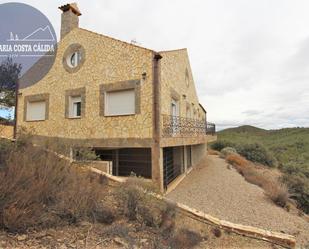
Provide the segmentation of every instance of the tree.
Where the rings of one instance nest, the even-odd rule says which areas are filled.
[[[15,94],[16,88],[22,67],[21,64],[14,63],[11,57],[8,57],[6,60],[2,61],[1,65],[0,66],[0,108],[10,108],[15,106]]]

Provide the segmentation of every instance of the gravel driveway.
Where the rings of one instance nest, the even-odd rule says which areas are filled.
[[[261,188],[245,181],[243,177],[232,168],[228,169],[226,162],[217,156],[210,155],[205,158],[202,163],[195,168],[174,190],[166,196],[173,200],[187,205],[219,218],[232,222],[245,225],[249,225],[274,231],[288,233],[296,236],[298,243],[305,244],[309,242],[309,223],[300,217],[289,213],[285,210],[273,204],[264,194]]]

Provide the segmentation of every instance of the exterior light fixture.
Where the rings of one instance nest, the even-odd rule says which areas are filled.
[[[145,80],[146,80],[147,73],[145,72],[143,73],[142,74],[142,79]]]

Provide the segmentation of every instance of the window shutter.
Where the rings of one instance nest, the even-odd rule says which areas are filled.
[[[39,101],[35,102],[28,102],[27,105],[27,121],[44,120],[45,120],[46,114],[46,101]]]
[[[79,117],[81,114],[81,96],[70,96],[70,102],[69,113],[69,117]]]
[[[106,92],[105,113],[107,115],[122,115],[135,114],[135,92],[134,88],[129,90],[117,91],[110,92]]]

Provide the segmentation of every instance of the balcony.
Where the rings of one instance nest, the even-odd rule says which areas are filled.
[[[208,122],[207,121],[206,128],[206,134],[209,135],[215,135],[216,133],[216,128],[214,123]]]
[[[163,127],[162,136],[165,137],[190,137],[208,135],[214,135],[215,133],[215,124],[208,122],[205,121],[207,120],[201,120],[176,116],[168,115],[162,115],[163,121]]]

